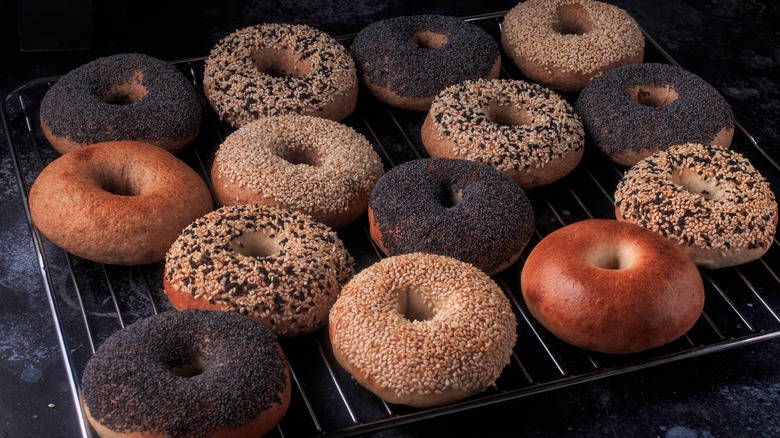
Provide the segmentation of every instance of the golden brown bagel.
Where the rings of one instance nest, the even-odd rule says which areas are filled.
[[[213,208],[212,197],[205,183],[195,171],[170,153],[159,147],[143,142],[120,141],[101,143],[79,148],[62,155],[45,167],[32,185],[29,196],[29,204],[33,222],[40,232],[54,243],[74,255],[100,263],[123,265],[144,264],[162,260],[166,252],[185,226]]]
[[[588,219],[568,225],[546,236],[533,248],[524,265],[521,276],[521,290],[529,310],[543,326],[562,340],[585,349],[607,353],[635,353],[664,345],[685,334],[694,324],[703,310],[704,290],[701,277],[695,265],[681,249],[667,239],[636,225],[609,219]]]

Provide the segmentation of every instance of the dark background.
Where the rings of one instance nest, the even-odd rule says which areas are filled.
[[[503,436],[498,429],[509,430],[511,436],[624,436],[661,437],[780,436],[780,373],[778,365],[780,343],[772,341],[559,390],[387,432],[382,436],[429,436],[435,431],[453,435]],[[376,19],[407,14],[434,13],[461,16],[508,10],[515,1],[436,0],[425,2],[399,0],[301,1],[115,1],[102,0],[14,1],[0,0],[0,98],[27,80],[60,75],[101,55],[124,52],[142,52],[169,61],[206,55],[219,38],[240,27],[264,21],[307,23],[335,36],[354,33]],[[643,27],[682,67],[703,77],[725,96],[738,120],[775,159],[780,157],[779,103],[780,62],[780,7],[776,2],[751,0],[665,1],[620,0],[611,2],[629,11]],[[6,338],[0,345],[0,437],[75,436],[78,430],[46,299],[40,295],[41,281],[4,134],[0,131],[0,243],[5,248],[0,257],[0,335]]]

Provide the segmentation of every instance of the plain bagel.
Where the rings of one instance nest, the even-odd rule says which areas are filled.
[[[100,143],[75,149],[57,158],[43,169],[30,189],[29,202],[33,224],[52,242],[74,255],[97,262],[122,265],[145,264],[160,261],[185,226],[213,208],[212,196],[203,179],[189,166],[164,149],[147,143],[123,141]]]
[[[581,348],[606,353],[625,354],[639,352],[664,345],[680,337],[692,327],[702,313],[705,298],[703,282],[696,266],[684,252],[671,242],[639,226],[610,219],[588,219],[567,225],[549,234],[537,244],[526,259],[521,276],[522,295],[532,315],[556,337]]]

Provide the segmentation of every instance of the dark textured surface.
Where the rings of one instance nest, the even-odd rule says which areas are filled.
[[[92,416],[104,426],[113,431],[146,431],[162,433],[166,436],[206,436],[209,431],[217,429],[237,429],[274,405],[282,402],[280,395],[286,387],[285,362],[278,352],[276,336],[264,326],[235,313],[218,311],[187,310],[178,312],[168,312],[141,320],[117,332],[102,344],[85,368],[82,387],[84,400]],[[189,377],[174,370],[198,362],[202,364],[200,372]]]
[[[623,67],[610,71],[595,79],[582,90],[575,104],[576,111],[582,118],[587,133],[592,136],[596,145],[609,156],[625,149],[636,151],[666,149],[673,145],[689,142],[710,143],[721,130],[732,130],[734,125],[731,108],[715,89],[700,77],[676,66],[656,63],[645,63]],[[679,94],[676,99],[662,106],[656,106],[641,104],[629,98],[629,91],[637,87],[671,88]]]
[[[390,170],[380,178],[369,199],[369,206],[380,231],[383,244],[391,255],[425,252],[449,256],[470,263],[491,274],[522,251],[533,234],[534,214],[528,198],[519,185],[498,170],[488,165],[467,160],[432,158],[407,162]],[[459,203],[452,198],[460,198]]]
[[[177,140],[189,138],[199,129],[201,120],[201,108],[196,94],[184,75],[164,61],[140,53],[129,53],[109,56],[92,61],[69,72],[51,88],[42,101],[41,108],[41,118],[45,120],[53,135],[66,138],[80,144],[86,144],[118,140]],[[141,85],[146,91],[144,98],[133,102],[113,102],[108,88],[138,83],[139,71]]]
[[[379,87],[387,88],[400,97],[415,98],[434,96],[446,87],[465,80],[487,77],[499,56],[498,46],[491,36],[478,27],[453,17],[434,15],[396,17],[375,22],[360,31],[355,37],[351,46],[351,53],[355,60],[358,75]],[[446,45],[433,50],[410,43],[414,36],[423,32],[428,32],[447,37]]]
[[[449,432],[453,436],[502,436],[513,436],[546,437],[660,436],[669,438],[750,436],[771,438],[780,435],[780,370],[777,365],[780,343],[772,341],[524,398],[501,406],[490,406],[414,426],[406,426],[377,436],[432,436],[432,431]],[[14,87],[32,79],[63,74],[102,55],[136,50],[166,60],[206,55],[213,44],[237,28],[266,20],[309,23],[335,35],[354,33],[376,19],[414,13],[437,13],[464,16],[510,9],[516,1],[477,2],[456,0],[421,2],[402,0],[305,1],[275,2],[233,0],[228,2],[182,1],[94,2],[92,50],[31,53],[20,51],[15,1],[0,1],[0,95],[4,96]],[[767,0],[691,0],[677,1],[615,0],[615,4],[627,9],[681,66],[708,81],[727,99],[736,117],[765,149],[780,159],[780,57],[780,38],[775,27],[780,20],[780,4]],[[55,336],[32,242],[4,133],[0,135],[0,222],[0,237],[4,250],[0,255],[0,330],[3,334],[0,344],[0,437],[76,437],[78,427]]]

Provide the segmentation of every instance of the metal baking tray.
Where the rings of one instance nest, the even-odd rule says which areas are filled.
[[[590,352],[565,344],[546,331],[529,313],[520,293],[519,278],[525,257],[545,235],[572,222],[594,217],[614,219],[613,194],[617,183],[626,168],[610,163],[588,143],[582,162],[571,174],[550,186],[528,191],[536,216],[535,234],[517,264],[493,277],[509,297],[518,320],[518,339],[510,362],[492,389],[457,403],[435,408],[416,408],[387,404],[360,386],[334,361],[326,329],[296,338],[280,340],[292,370],[294,388],[290,409],[271,436],[337,437],[361,435],[523,397],[750,344],[780,338],[780,243],[775,239],[767,254],[761,259],[737,267],[714,270],[700,269],[706,288],[705,310],[693,328],[684,336],[665,346],[637,354],[613,355]],[[79,390],[81,373],[96,348],[112,333],[139,319],[172,309],[162,289],[163,262],[141,266],[123,267],[97,264],[68,254],[48,241],[33,225],[27,209],[27,218],[45,289],[30,292],[47,295],[83,436],[97,436],[84,419]],[[46,140],[39,126],[38,113],[41,99],[57,78],[42,78],[18,86],[3,100],[2,119],[8,138],[21,196],[27,201],[28,190],[40,171],[59,155]],[[387,107],[362,90],[356,111],[343,121],[365,135],[383,159],[386,169],[427,155],[419,136],[425,113]],[[199,137],[178,156],[197,170],[207,180],[215,150],[232,129],[221,121],[202,98],[205,115]],[[365,216],[338,233],[355,259],[358,271],[384,257],[371,241]],[[732,147],[747,156],[778,193],[780,166],[738,123]],[[173,62],[202,94],[203,57]],[[504,12],[466,18],[499,38]],[[675,63],[647,33],[645,62]],[[525,79],[510,62],[504,62],[502,77]],[[354,34],[337,38],[347,46]],[[573,103],[576,94],[562,94]]]

